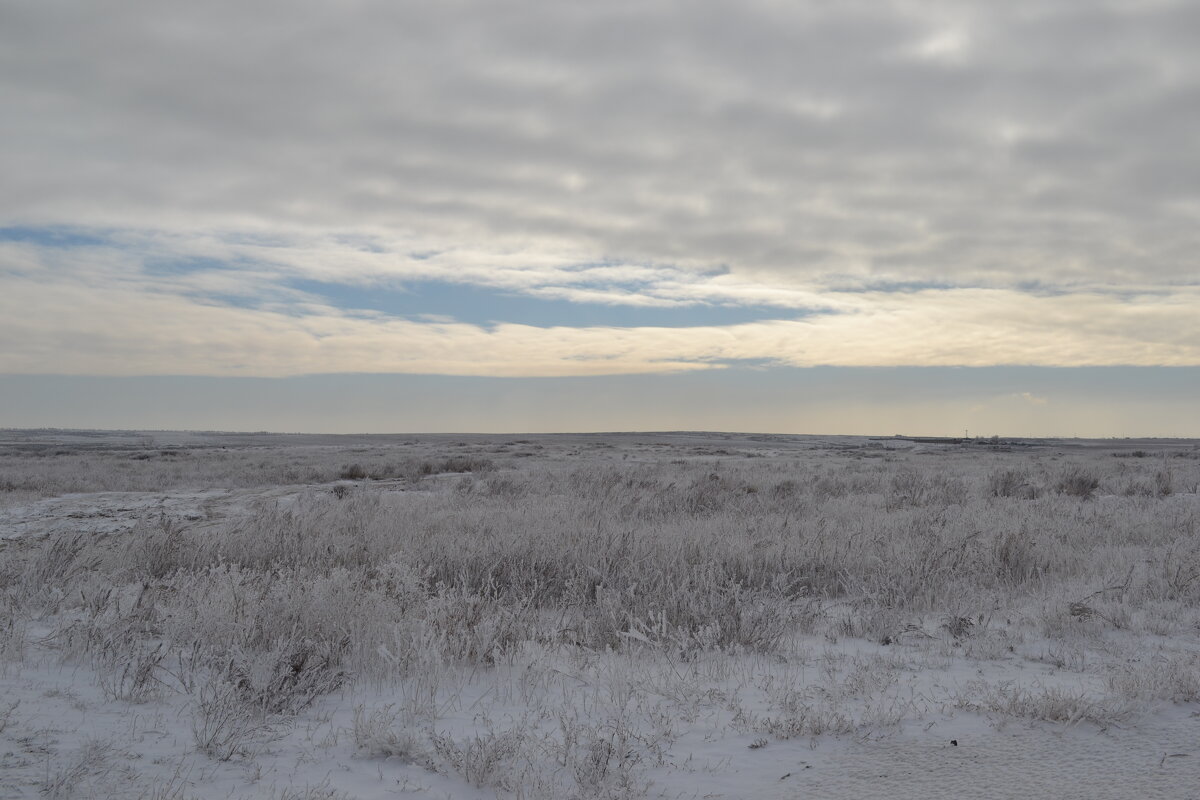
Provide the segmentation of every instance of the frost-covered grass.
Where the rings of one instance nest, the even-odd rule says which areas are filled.
[[[1168,704],[1200,701],[1200,452],[1180,445],[1146,453],[1100,447],[926,447],[848,439],[678,436],[419,438],[409,442],[344,446],[275,442],[236,447],[17,448],[0,455],[0,488],[11,495],[0,517],[0,586],[0,769],[28,796],[238,797],[449,796],[589,797],[752,796],[790,770],[797,742],[815,753],[977,721],[1036,720],[1055,725],[1130,726]],[[205,515],[171,513],[162,499],[204,490],[213,506]],[[105,527],[91,527],[99,495],[45,501],[60,493],[133,492],[104,502]]]

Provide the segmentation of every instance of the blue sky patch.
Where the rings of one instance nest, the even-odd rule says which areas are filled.
[[[111,242],[103,235],[92,230],[67,226],[12,226],[8,227],[0,227],[0,241],[18,242],[53,248],[61,248],[86,247],[107,245]]]
[[[369,310],[399,317],[416,318],[426,315],[448,317],[460,322],[481,325],[512,322],[542,327],[563,326],[577,327],[598,326],[688,327],[710,325],[730,325],[768,319],[794,319],[809,315],[806,311],[766,306],[714,306],[652,307],[578,302],[529,296],[487,287],[427,280],[406,283],[403,287],[357,286],[309,280],[292,280],[287,287],[317,296],[332,306],[345,310]]]

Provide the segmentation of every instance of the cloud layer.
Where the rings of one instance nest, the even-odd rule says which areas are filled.
[[[1190,156],[1200,135],[1200,6],[1187,2],[739,2],[285,2],[163,4],[121,1],[6,3],[0,28],[0,175],[0,221],[10,233],[0,241],[0,371],[138,374],[282,375],[351,371],[505,375],[577,375],[706,369],[745,359],[793,365],[1200,365],[1196,256],[1200,249],[1200,163]],[[762,306],[762,321],[734,325],[535,327],[513,318],[486,325],[339,308],[296,287],[300,280],[392,288],[423,279],[579,304],[642,308]]]
[[[192,267],[197,261],[130,263],[126,246],[43,247],[9,243],[0,253],[11,266],[0,302],[0,340],[22,343],[0,353],[0,372],[129,375],[186,374],[282,376],[328,372],[423,373],[506,376],[554,376],[687,371],[749,361],[792,366],[985,366],[998,364],[1048,366],[1153,365],[1200,365],[1200,287],[1180,287],[1171,292],[1083,292],[1035,295],[1010,289],[969,288],[781,294],[777,299],[781,316],[790,300],[812,312],[804,316],[720,326],[658,327],[641,326],[541,327],[505,321],[480,326],[450,319],[406,318],[334,307],[303,291],[285,288],[287,277],[305,268],[282,261],[238,268]],[[616,272],[625,284],[637,284],[639,302],[739,302],[749,290],[726,275],[698,276],[662,268],[602,266],[571,271],[553,268],[489,274],[504,287],[542,292],[557,277],[564,295],[593,292],[613,300],[613,287],[588,271]],[[226,245],[223,257],[196,257],[200,263],[239,264],[246,258],[239,247]]]

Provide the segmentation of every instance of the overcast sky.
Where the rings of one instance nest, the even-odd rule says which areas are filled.
[[[1147,0],[690,2],[228,2],[0,1],[0,424],[320,430],[577,430],[697,427],[808,432],[953,432],[970,423],[982,434],[1200,435],[1200,130],[1200,3]],[[328,402],[330,387],[375,409],[371,414]],[[286,398],[287,414],[272,413],[263,397]]]

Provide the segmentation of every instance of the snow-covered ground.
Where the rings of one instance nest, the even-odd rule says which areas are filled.
[[[464,747],[493,744],[493,762],[482,751],[474,774],[441,765],[427,736],[395,721],[389,734],[361,743],[355,737],[355,713],[388,721],[413,698],[411,685],[339,692],[275,728],[252,733],[240,754],[221,762],[196,751],[186,694],[135,704],[107,701],[91,671],[49,665],[10,671],[4,678],[0,710],[19,702],[3,735],[3,796],[156,797],[494,797],[536,790],[540,779],[547,797],[578,779],[560,773],[577,769],[588,785],[633,797],[710,798],[1195,798],[1200,784],[1200,725],[1196,707],[1167,704],[1117,725],[1047,723],[957,710],[945,699],[982,672],[990,679],[1035,682],[1051,677],[1046,670],[1025,670],[1001,663],[912,669],[903,675],[904,721],[896,725],[788,739],[748,731],[731,710],[767,714],[758,684],[771,679],[820,682],[810,671],[749,664],[723,665],[734,674],[700,679],[685,668],[679,676],[658,664],[632,668],[626,661],[604,669],[564,672],[551,683],[548,664],[493,669],[486,675],[450,671],[441,677],[432,730]],[[599,756],[563,762],[563,726],[602,744]],[[503,737],[512,730],[524,737],[516,753],[503,746]],[[610,746],[628,747],[632,757],[608,755]],[[644,687],[613,686],[627,680],[646,680]],[[540,683],[540,696],[530,697],[528,683]]]
[[[87,489],[87,468],[110,469],[159,446],[140,439],[105,454],[62,447],[62,468],[19,451],[0,461],[0,477],[23,496],[0,509],[0,797],[297,798],[448,797],[887,798],[1200,798],[1200,542],[1195,449],[1179,442],[1157,452],[1039,446],[1012,452],[803,438],[668,435],[645,437],[446,440],[432,437],[403,443],[230,448],[232,482],[220,483],[219,461],[178,470],[178,460],[214,458],[199,445],[168,458],[177,475],[153,490],[151,459],[140,458],[128,477],[96,476],[101,491],[54,492],[56,485]],[[321,469],[322,483],[254,479]],[[21,480],[21,464],[39,475],[41,489]]]

